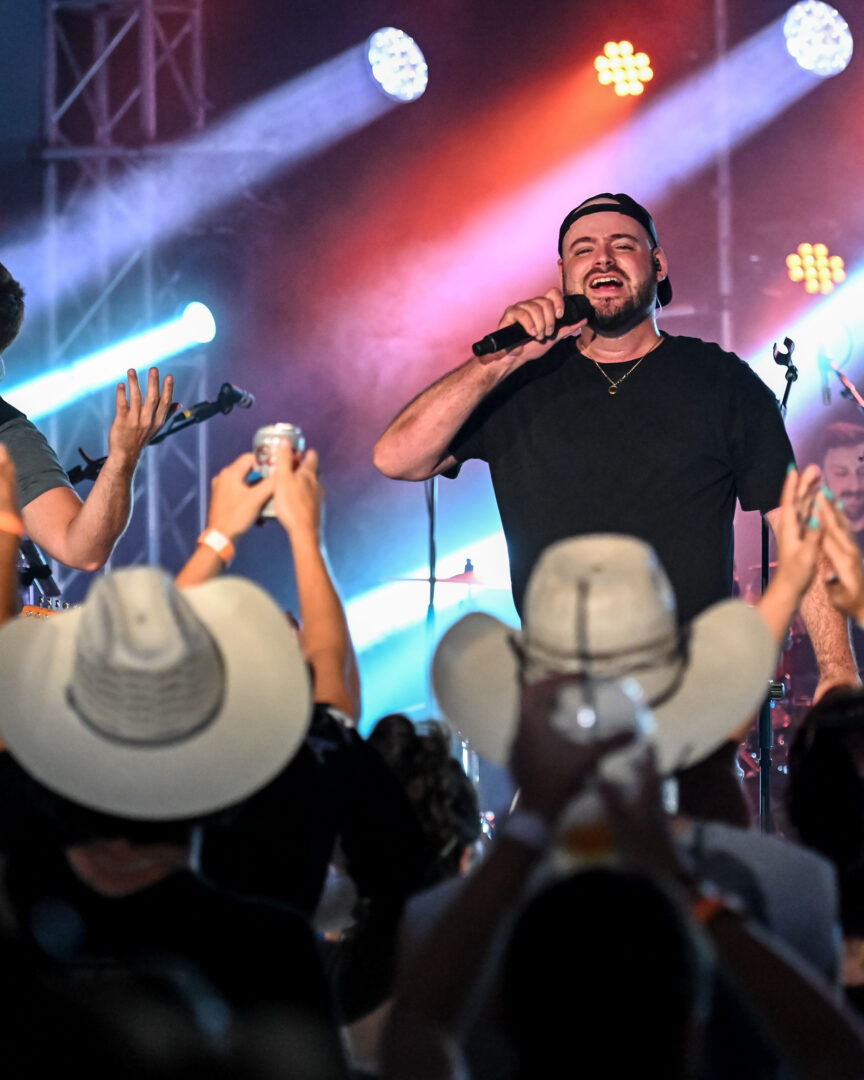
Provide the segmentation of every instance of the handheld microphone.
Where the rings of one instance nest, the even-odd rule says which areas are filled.
[[[473,354],[478,357],[505,349],[515,347],[533,338],[519,322],[494,331],[472,345]],[[590,319],[594,311],[587,297],[582,294],[571,294],[564,297],[564,312],[562,318],[556,320],[555,328],[557,332],[561,327],[572,325],[584,319]]]

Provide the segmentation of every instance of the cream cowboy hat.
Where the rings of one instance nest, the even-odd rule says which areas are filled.
[[[485,613],[470,613],[448,630],[437,647],[432,666],[433,689],[445,716],[479,754],[496,764],[506,764],[517,722],[520,670],[527,680],[568,672],[601,681],[631,677],[639,684],[656,721],[653,736],[661,770],[667,773],[686,767],[713,751],[759,708],[776,667],[777,647],[760,613],[739,601],[723,601],[706,610],[681,632],[677,624],[674,594],[651,546],[629,536],[599,534],[560,541],[545,550],[529,580],[521,633]]]
[[[229,577],[179,591],[166,573],[153,567],[118,570],[96,580],[82,606],[48,619],[15,619],[0,629],[0,732],[17,762],[46,787],[86,807],[134,819],[159,820],[199,816],[247,798],[274,777],[294,755],[306,733],[311,709],[309,678],[296,634],[273,599],[250,581]]]

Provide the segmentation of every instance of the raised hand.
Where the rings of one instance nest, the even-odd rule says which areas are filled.
[[[233,542],[247,531],[258,519],[265,504],[273,494],[276,478],[272,475],[251,486],[246,483],[246,477],[255,467],[255,455],[251,452],[243,454],[219,472],[211,481],[211,493],[207,522],[208,526],[217,530]]]
[[[519,725],[511,751],[511,770],[520,789],[521,805],[538,812],[551,821],[555,820],[568,802],[580,792],[604,756],[630,743],[634,737],[633,732],[623,732],[586,742],[573,740],[557,730],[550,721],[562,689],[573,680],[573,676],[555,676],[522,686]]]
[[[290,536],[300,531],[318,534],[321,524],[324,490],[318,478],[318,453],[313,449],[308,449],[298,461],[290,446],[281,446],[278,453],[275,473],[274,508],[278,519]]]
[[[864,619],[864,570],[862,566],[862,553],[852,532],[847,518],[841,507],[825,498],[821,511],[825,533],[823,541],[823,548],[830,570],[825,584],[829,598],[833,606],[859,623]]]
[[[136,463],[143,449],[164,424],[171,410],[173,391],[173,376],[167,375],[160,391],[159,371],[155,366],[149,369],[146,395],[143,400],[136,371],[128,369],[128,397],[126,383],[118,383],[116,395],[116,414],[109,433],[109,458],[113,458],[119,463],[132,466]]]
[[[826,500],[819,490],[820,472],[816,465],[810,465],[800,473],[791,468],[781,494],[780,512],[773,520],[778,556],[776,576],[800,598],[806,592],[816,571],[822,539],[821,513]]]

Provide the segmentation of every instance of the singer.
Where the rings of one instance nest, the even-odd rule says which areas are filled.
[[[14,461],[18,484],[18,499],[24,531],[49,555],[68,566],[93,571],[104,565],[130,518],[132,480],[142,449],[163,424],[170,410],[174,380],[168,375],[160,392],[159,373],[154,367],[149,374],[146,395],[143,399],[134,370],[128,373],[128,400],[126,383],[118,384],[116,414],[108,435],[110,453],[85,502],[73,491],[67,475],[44,436],[18,409],[0,397],[0,440]],[[15,340],[24,318],[24,289],[0,263],[0,354]]]
[[[476,457],[488,461],[509,551],[514,599],[518,611],[529,574],[542,549],[558,539],[589,533],[622,533],[637,536],[653,545],[675,589],[683,623],[732,592],[734,506],[760,510],[772,522],[792,450],[773,394],[743,361],[712,343],[658,332],[655,310],[672,299],[667,260],[649,212],[628,195],[605,193],[582,202],[565,217],[559,232],[559,284],[540,296],[507,306],[499,326],[519,323],[530,335],[528,343],[466,361],[412,400],[392,422],[375,446],[375,464],[386,476],[417,481],[440,473],[455,478],[463,461]],[[831,685],[858,681],[843,620],[830,608],[821,581],[808,593],[803,610],[821,664],[820,694]],[[585,294],[594,310],[590,319],[562,326],[564,294]]]

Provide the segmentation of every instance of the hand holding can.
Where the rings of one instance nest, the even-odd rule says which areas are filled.
[[[290,446],[295,454],[301,453],[305,448],[305,438],[300,427],[286,422],[263,426],[256,431],[253,441],[253,450],[257,470],[263,478],[270,475],[275,471],[279,448],[284,445]],[[261,518],[276,517],[273,500],[271,497],[262,509]]]

